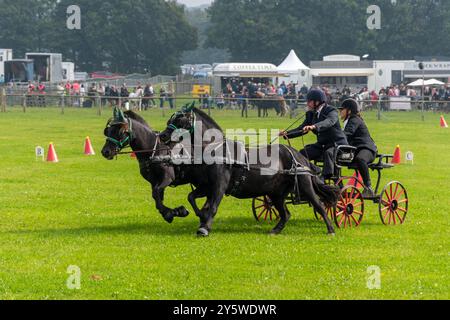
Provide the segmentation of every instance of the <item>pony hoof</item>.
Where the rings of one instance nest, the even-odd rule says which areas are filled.
[[[271,236],[277,236],[281,234],[281,231],[277,230],[273,230],[268,234]]]
[[[209,234],[208,230],[204,228],[200,228],[197,232],[197,236],[200,237],[208,237],[209,235]]]
[[[170,224],[174,221],[174,217],[173,214],[168,214],[164,216],[163,215],[164,220],[168,223]]]
[[[189,212],[185,207],[181,207],[176,209],[177,213],[177,217],[184,218],[188,217],[190,213]]]
[[[333,233],[329,233],[328,236],[331,237],[335,237],[336,235],[334,232]]]

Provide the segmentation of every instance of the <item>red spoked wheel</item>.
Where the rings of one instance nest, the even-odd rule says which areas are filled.
[[[361,193],[358,189],[353,186],[347,186],[341,190],[341,194],[336,207],[335,221],[338,228],[347,228],[358,227],[361,223],[363,219],[364,215],[364,200]]]
[[[277,221],[280,219],[279,213],[273,205],[272,200],[267,196],[262,197],[254,198],[252,207],[253,211],[253,215],[258,222],[262,222],[264,221],[269,223]]]
[[[335,213],[336,211],[336,207],[329,206],[325,206],[326,213],[331,222],[333,220],[334,220]],[[314,209],[314,214],[317,220],[319,221],[323,221],[323,219],[321,215]]]
[[[384,225],[395,225],[404,223],[408,212],[409,202],[408,196],[406,190],[402,184],[398,182],[390,182],[384,189],[380,196],[379,209],[381,219]]]

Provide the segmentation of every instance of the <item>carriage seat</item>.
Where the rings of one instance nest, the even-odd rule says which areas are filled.
[[[394,167],[394,165],[389,162],[389,159],[391,159],[394,157],[391,155],[378,154],[376,158],[378,160],[368,165],[369,169],[374,170],[372,171],[380,170],[389,169]],[[357,170],[356,164],[352,163],[348,165],[347,164],[347,168]]]
[[[334,162],[337,166],[344,167],[350,166],[354,159],[357,148],[350,146],[344,145],[340,145],[342,146],[338,146],[335,150],[334,157]],[[314,164],[318,166],[323,165],[324,159],[323,161],[323,157],[320,157],[320,158],[314,161]]]
[[[393,159],[393,155],[378,154],[377,157],[378,161],[373,163],[369,165],[369,168],[372,170],[381,170],[393,168],[395,166],[388,160]]]
[[[356,148],[352,146],[342,145],[337,147],[335,153],[334,157],[335,159],[335,163],[339,166],[343,167],[344,166],[349,166],[352,164],[356,154],[357,148]]]

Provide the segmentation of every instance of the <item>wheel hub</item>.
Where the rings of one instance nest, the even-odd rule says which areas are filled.
[[[348,215],[352,215],[354,210],[354,208],[353,204],[348,204],[346,207],[346,214]]]
[[[399,205],[397,200],[393,200],[391,203],[390,207],[392,211],[396,211],[398,209]]]

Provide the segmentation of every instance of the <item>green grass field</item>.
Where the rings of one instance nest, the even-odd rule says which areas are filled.
[[[404,226],[388,227],[381,224],[376,204],[368,204],[363,225],[359,229],[337,230],[336,238],[327,236],[325,225],[315,220],[312,210],[306,206],[292,208],[293,216],[284,233],[277,237],[269,237],[270,225],[256,223],[251,213],[251,202],[226,198],[220,208],[212,235],[206,239],[195,238],[198,220],[193,213],[184,220],[177,220],[171,225],[166,224],[154,207],[149,185],[140,177],[137,162],[126,156],[109,162],[101,157],[100,152],[105,140],[102,133],[110,112],[99,117],[94,110],[67,109],[64,116],[56,109],[28,109],[25,114],[20,110],[9,109],[7,113],[0,113],[1,136],[0,207],[0,299],[324,299],[450,299],[449,254],[450,156],[450,130],[439,128],[439,114],[427,114],[425,124],[418,113],[387,113],[382,121],[376,121],[376,113],[367,113],[365,117],[381,152],[392,153],[398,143],[403,150],[415,152],[415,165],[404,164],[385,172],[383,183],[398,179],[408,188],[410,199],[410,213]],[[225,128],[283,128],[289,125],[291,119],[256,119],[254,111],[251,118],[243,121],[237,111],[212,112],[216,120]],[[47,148],[49,142],[54,142],[60,161],[57,165],[35,160],[34,148],[39,145]],[[183,205],[190,208],[186,199],[189,187],[168,190],[166,203],[173,207]],[[380,291],[367,289],[368,266],[380,266],[382,274]],[[66,285],[70,264],[81,268],[81,290],[69,290]],[[169,114],[164,118],[159,110],[147,111],[144,116],[155,129],[163,129]],[[85,136],[90,136],[98,155],[94,157],[82,156]],[[301,138],[295,145],[301,148]]]

